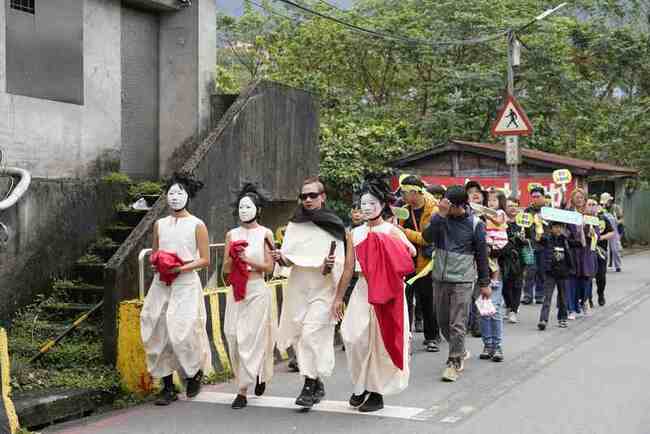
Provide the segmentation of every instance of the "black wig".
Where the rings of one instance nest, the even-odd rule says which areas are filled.
[[[384,208],[382,212],[382,218],[388,218],[394,216],[390,207],[395,201],[395,199],[388,185],[381,175],[377,174],[367,174],[358,193],[359,198],[364,194],[368,193],[380,200],[384,204]]]
[[[234,214],[237,215],[239,206],[239,202],[245,197],[249,197],[255,205],[257,209],[257,218],[259,218],[262,209],[268,205],[271,201],[267,192],[262,189],[253,183],[246,183],[242,188],[238,194],[236,202],[233,205],[234,210]]]
[[[165,192],[168,192],[173,185],[178,184],[188,195],[190,199],[195,197],[196,193],[202,189],[204,185],[202,182],[193,177],[192,173],[182,172],[175,172],[167,181],[165,187]]]

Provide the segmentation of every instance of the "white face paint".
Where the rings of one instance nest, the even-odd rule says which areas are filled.
[[[362,195],[360,204],[362,213],[365,220],[373,220],[377,218],[381,213],[383,208],[382,203],[377,198],[367,192],[366,194]]]
[[[178,184],[172,185],[167,194],[167,202],[171,209],[175,211],[179,211],[185,208],[187,204],[188,200],[188,195],[186,191]]]
[[[239,217],[240,221],[246,223],[251,222],[256,219],[257,215],[257,208],[253,201],[250,197],[246,196],[241,199],[239,203]]]

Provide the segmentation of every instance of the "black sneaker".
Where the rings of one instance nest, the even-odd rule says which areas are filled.
[[[365,391],[360,395],[356,395],[352,394],[349,400],[349,405],[354,408],[357,408],[363,404],[370,393],[371,392]]]
[[[567,320],[560,320],[558,326],[561,328],[568,328],[568,324]]]
[[[491,359],[494,354],[494,350],[486,345],[485,345],[482,352],[479,356],[479,359],[483,360],[487,360]]]
[[[247,400],[246,396],[238,394],[232,403],[231,406],[232,409],[241,409],[246,407],[247,405]]]
[[[323,382],[319,378],[315,380],[314,397],[314,404],[316,404],[320,402],[325,396],[325,390]]]
[[[186,396],[189,398],[193,398],[197,396],[200,391],[201,387],[201,381],[203,377],[203,371],[199,370],[194,377],[187,379],[186,392]]]
[[[497,347],[492,356],[491,360],[494,362],[501,362],[504,360],[504,356],[501,347]]]
[[[299,372],[299,368],[296,357],[291,357],[288,363],[288,368],[290,372]]]
[[[426,346],[426,351],[429,352],[438,352],[440,351],[439,344],[434,340],[432,340],[428,342]]]
[[[540,321],[537,326],[540,331],[542,331],[546,329],[546,321]]]
[[[372,412],[380,410],[384,408],[383,395],[373,392],[372,391],[366,400],[359,408],[359,412]]]
[[[606,302],[605,296],[603,295],[599,295],[598,298],[598,303],[600,307],[605,306]]]
[[[259,383],[259,375],[256,379],[256,384],[254,392],[256,396],[261,396],[263,395],[265,391],[266,383],[264,382]]]
[[[309,408],[313,407],[314,403],[314,395],[316,384],[316,380],[311,379],[306,377],[304,385],[302,390],[295,402],[295,404],[302,407]]]
[[[154,405],[161,406],[167,406],[178,399],[177,394],[173,387],[170,389],[163,389],[156,400]]]
[[[526,305],[528,305],[532,304],[532,300],[528,298],[524,298],[521,302],[521,304]]]

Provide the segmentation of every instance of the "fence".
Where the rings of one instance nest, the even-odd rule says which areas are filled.
[[[627,238],[636,242],[650,242],[650,224],[647,222],[650,217],[650,191],[638,191],[629,196],[625,196],[623,203],[624,213],[625,229]]]

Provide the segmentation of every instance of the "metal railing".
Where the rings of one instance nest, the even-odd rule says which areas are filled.
[[[221,278],[221,270],[223,255],[219,255],[224,248],[224,243],[214,243],[209,245],[210,257],[210,264],[205,268],[198,271],[203,287],[210,286],[218,286]],[[145,267],[145,259],[151,255],[152,249],[148,248],[141,250],[138,256],[138,269],[139,297],[142,301],[146,295],[145,290],[150,284],[153,277],[153,273],[150,267]]]

